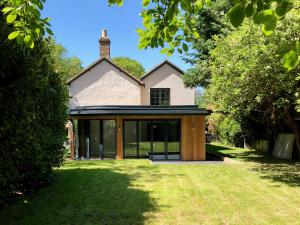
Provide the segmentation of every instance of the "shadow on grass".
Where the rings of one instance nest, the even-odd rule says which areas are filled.
[[[63,169],[58,171],[58,178],[55,184],[40,191],[35,197],[22,199],[15,206],[7,208],[0,212],[1,221],[6,221],[5,224],[44,224],[57,224],[61,225],[66,224],[87,224],[144,224],[147,214],[155,210],[154,202],[151,199],[148,192],[133,188],[132,184],[133,178],[125,174],[115,172],[109,169],[97,169],[79,168],[77,169]]]
[[[268,154],[258,151],[254,150],[233,148],[216,145],[208,145],[207,150],[214,153],[220,154],[227,157],[234,158],[238,160],[253,163],[253,166],[251,166],[251,170],[259,173],[261,177],[266,179],[270,179],[277,182],[281,182],[287,184],[291,186],[300,186],[300,162],[292,162],[287,160],[277,159]]]

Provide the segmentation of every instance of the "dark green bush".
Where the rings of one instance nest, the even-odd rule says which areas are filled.
[[[55,72],[53,57],[51,53],[52,49],[52,45],[46,40],[40,40],[32,50],[20,47],[16,47],[11,41],[6,40],[10,28],[5,26],[2,16],[0,22],[0,119],[0,206],[8,203],[12,200],[12,196],[19,192],[24,193],[31,192],[52,179],[52,168],[58,166],[62,163],[64,151],[63,146],[65,139],[64,123],[66,119],[67,105],[67,90],[64,84],[64,78]]]

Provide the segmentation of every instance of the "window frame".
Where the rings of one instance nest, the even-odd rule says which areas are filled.
[[[169,106],[171,101],[170,90],[170,88],[150,88],[150,105],[167,106]],[[163,104],[163,102],[167,102],[167,104]],[[166,96],[161,96],[164,95]]]

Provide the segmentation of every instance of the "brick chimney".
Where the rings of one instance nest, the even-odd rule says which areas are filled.
[[[99,39],[100,49],[100,58],[105,58],[110,59],[110,43],[111,43],[109,38],[107,36],[107,30],[103,29],[101,34],[101,38]]]

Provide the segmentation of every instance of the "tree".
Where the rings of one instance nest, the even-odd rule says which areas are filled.
[[[180,53],[188,51],[188,44],[194,38],[201,38],[195,28],[196,21],[194,17],[203,7],[203,5],[210,5],[212,0],[142,0],[142,4],[143,8],[141,14],[143,18],[143,24],[145,29],[138,29],[138,33],[140,38],[139,48],[145,48],[149,47],[154,48],[160,46],[164,48],[161,53],[173,54],[175,49]],[[43,7],[44,0],[5,0],[1,2],[5,7],[2,11],[6,16],[7,23],[13,25],[13,29],[7,38],[11,40],[16,39],[19,44],[24,44],[33,49],[35,40],[47,33],[51,35],[52,33],[49,22],[49,18],[41,18],[40,11]],[[236,4],[230,9],[229,16],[232,24],[237,28],[244,21],[245,17],[249,17],[262,26],[263,32],[269,36],[276,27],[277,22],[283,18],[293,8],[299,9],[300,0],[268,0],[270,1],[259,0],[255,1],[251,0],[236,0]],[[294,68],[300,63],[300,45],[297,41],[296,43],[289,44],[290,48],[286,50],[284,57],[284,66],[289,70]],[[108,0],[109,5],[116,4],[120,7],[123,3],[123,0]]]
[[[39,187],[53,180],[53,168],[61,165],[63,158],[63,144],[66,139],[64,126],[67,116],[67,110],[68,92],[65,82],[65,77],[57,73],[53,51],[53,43],[43,39],[37,40],[33,49],[15,45],[6,39],[12,28],[3,23],[4,19],[2,15],[0,15],[0,95],[0,108],[1,112],[0,125],[0,207],[12,200],[12,196],[17,193],[26,193],[34,191]]]
[[[167,42],[167,47],[161,50],[162,53],[172,54],[176,48],[178,52],[188,51],[188,43],[194,38],[201,38],[195,27],[197,21],[194,16],[203,8],[203,5],[211,5],[212,0],[171,0],[167,1],[163,0],[143,0],[143,9],[141,13],[143,20],[144,29],[138,29],[140,47],[145,48],[149,47],[153,48],[159,46],[164,47]],[[292,1],[288,0],[268,0],[270,1],[259,0],[255,1],[251,0],[237,0],[235,5],[230,10],[228,14],[231,22],[233,26],[237,27],[242,24],[246,17],[250,18],[256,23],[262,25],[262,30],[265,35],[270,35],[275,29],[278,22],[293,8],[299,9],[300,1],[296,0]],[[289,45],[291,49],[287,49],[284,56],[284,67],[289,71],[297,66],[300,61],[300,43],[296,42]],[[109,4],[115,4],[122,5],[123,0],[109,0]]]
[[[279,130],[294,132],[298,149],[300,149],[299,140],[300,134],[299,126],[292,118],[299,99],[299,80],[300,67],[288,72],[281,66],[281,56],[282,46],[286,46],[291,41],[299,41],[300,17],[299,13],[293,13],[284,20],[278,23],[278,28],[271,37],[263,35],[259,30],[258,26],[248,21],[236,31],[232,33],[223,39],[217,38],[217,46],[211,53],[212,60],[211,69],[212,73],[211,82],[208,87],[208,94],[211,98],[217,112],[233,115],[235,119],[249,118],[253,121],[264,124],[275,139]]]
[[[187,53],[184,59],[187,62],[192,64],[194,68],[188,70],[183,77],[185,85],[189,87],[193,87],[200,86],[205,87],[209,84],[210,80],[211,73],[210,68],[210,51],[215,48],[215,36],[224,37],[229,34],[232,29],[228,20],[226,14],[232,5],[231,1],[223,0],[213,0],[210,7],[205,5],[199,12],[196,18],[197,22],[196,25],[196,29],[199,34],[202,37],[198,39],[195,38],[191,41],[192,53]]]
[[[140,78],[141,76],[145,74],[145,70],[144,68],[139,62],[128,57],[116,57],[112,59],[113,62],[120,67],[130,74],[136,77],[136,78]]]
[[[63,77],[67,80],[78,74],[83,69],[82,62],[78,57],[73,56],[69,56],[66,48],[59,44],[55,43],[54,39],[50,39],[49,45],[51,45],[52,52],[52,56],[54,60],[54,66],[56,71]]]

